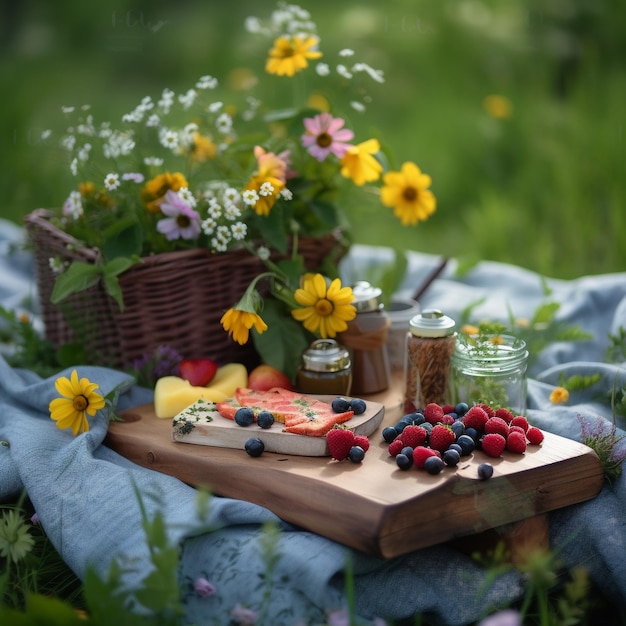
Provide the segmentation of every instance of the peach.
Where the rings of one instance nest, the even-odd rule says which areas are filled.
[[[289,390],[293,390],[293,385],[289,378],[280,370],[268,364],[261,364],[256,367],[249,373],[248,380],[248,388],[258,391],[266,391],[272,388],[277,387],[283,388]]]

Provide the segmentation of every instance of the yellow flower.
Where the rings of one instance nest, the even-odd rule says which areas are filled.
[[[292,76],[297,72],[305,69],[308,65],[307,59],[316,59],[322,56],[321,52],[313,49],[318,43],[318,38],[311,36],[305,36],[295,35],[291,37],[287,36],[280,36],[275,40],[266,63],[266,71],[271,74],[282,76]]]
[[[569,391],[563,387],[556,387],[551,393],[549,398],[550,402],[555,404],[568,402],[569,398]]]
[[[372,156],[380,151],[380,145],[377,139],[370,139],[356,145],[350,146],[341,160],[341,173],[344,177],[352,179],[355,185],[360,186],[368,182],[377,181],[382,170],[382,165]]]
[[[264,216],[268,216],[271,210],[285,185],[285,183],[277,178],[270,176],[253,175],[244,189],[242,194],[245,202],[251,206],[258,215]]]
[[[479,332],[479,328],[473,325],[469,324],[464,324],[461,329],[462,332],[467,335],[478,335],[480,331]]]
[[[512,113],[512,104],[510,100],[502,95],[493,94],[486,97],[483,102],[483,105],[487,113],[492,117],[499,119],[506,119],[511,117]]]
[[[172,174],[169,172],[165,172],[146,182],[141,193],[144,204],[149,211],[154,213],[159,211],[162,199],[169,190],[178,191],[183,187],[189,187],[187,180],[183,174],[179,172]]]
[[[381,189],[381,200],[384,205],[394,209],[394,215],[400,219],[403,225],[413,225],[420,221],[425,221],[436,210],[436,200],[433,194],[428,188],[431,184],[431,177],[421,172],[420,168],[410,161],[402,164],[401,171],[389,171],[383,178],[384,185]]]
[[[492,345],[501,345],[504,343],[504,339],[499,335],[493,335],[489,340]]]
[[[195,132],[193,135],[193,142],[190,151],[190,157],[192,161],[201,163],[215,158],[217,152],[217,148],[214,142],[208,137]]]
[[[79,380],[77,372],[74,368],[71,374],[71,379],[60,377],[55,382],[56,391],[63,397],[54,399],[50,402],[49,407],[51,418],[56,422],[59,429],[71,427],[73,435],[89,431],[89,424],[86,415],[94,416],[96,411],[105,407],[105,399],[95,391],[99,386],[84,377]]]
[[[347,329],[347,321],[353,320],[356,315],[356,308],[351,304],[355,298],[350,287],[342,287],[340,279],[334,279],[328,287],[325,277],[319,273],[305,278],[302,288],[297,289],[294,294],[295,300],[303,307],[292,310],[292,316],[298,321],[302,322],[305,328],[312,333],[319,331],[322,338],[333,337],[337,334]]]
[[[238,344],[243,345],[247,343],[250,329],[254,326],[259,334],[263,333],[268,327],[261,317],[256,313],[235,308],[231,308],[225,312],[220,321],[221,325]]]

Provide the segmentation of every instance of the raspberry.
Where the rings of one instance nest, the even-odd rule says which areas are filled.
[[[442,412],[443,410],[444,414],[448,414],[454,412],[455,410],[455,405],[445,404],[443,405],[442,406]]]
[[[495,458],[500,457],[506,446],[506,439],[502,435],[495,433],[491,433],[484,436],[481,441],[482,451],[489,456]]]
[[[404,442],[398,438],[389,444],[388,451],[391,456],[395,456],[400,453],[404,446]]]
[[[430,448],[421,446],[416,448],[413,453],[413,459],[415,466],[419,469],[423,469],[426,459],[435,456],[440,456],[439,452]]]
[[[369,438],[365,435],[355,435],[354,441],[354,445],[362,448],[364,452],[367,452],[370,446]]]
[[[526,433],[522,427],[520,426],[509,426],[509,434],[513,432],[518,432],[525,435]]]
[[[450,415],[446,414],[445,413],[440,421],[440,422],[445,425],[450,425],[455,422],[455,418]]]
[[[477,406],[481,408],[487,413],[488,417],[492,417],[495,416],[495,410],[489,405],[485,403],[479,403],[474,406]]]
[[[526,433],[528,431],[529,425],[528,421],[526,417],[519,415],[521,416],[515,416],[511,422],[511,425],[515,426],[519,426],[523,428]]]
[[[431,448],[440,452],[443,452],[448,449],[449,445],[456,441],[456,437],[453,431],[445,425],[440,424],[434,426],[429,437],[429,444]]]
[[[544,433],[538,428],[533,426],[528,429],[526,433],[526,437],[527,437],[530,444],[534,445],[538,445],[542,443],[544,438]]]
[[[485,424],[484,428],[484,432],[488,434],[491,433],[496,433],[500,434],[506,438],[509,433],[509,426],[506,421],[502,418],[495,416],[489,418]]]
[[[463,424],[467,428],[475,428],[477,431],[482,432],[485,424],[489,418],[488,414],[484,409],[477,405],[475,405],[469,409],[462,419]]]
[[[401,438],[405,446],[409,446],[413,448],[424,444],[427,438],[428,434],[426,430],[420,426],[410,425],[403,430]]]
[[[441,406],[435,403],[429,403],[424,409],[423,414],[427,421],[432,424],[437,424],[443,418],[444,412]]]
[[[508,409],[504,408],[500,408],[495,411],[495,416],[504,419],[504,421],[508,424],[511,422],[514,416],[513,415]]]
[[[518,454],[523,454],[526,450],[526,435],[518,432],[510,433],[506,440],[506,449],[511,452]]]

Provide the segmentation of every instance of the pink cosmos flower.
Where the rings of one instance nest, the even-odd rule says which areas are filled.
[[[199,236],[201,230],[200,223],[201,219],[199,214],[194,210],[172,190],[168,190],[160,206],[162,213],[168,217],[158,221],[157,226],[158,232],[164,234],[168,240],[172,240],[181,238],[188,240],[194,239]]]
[[[306,131],[301,137],[302,145],[308,149],[309,153],[319,161],[323,161],[331,152],[339,158],[343,157],[345,153],[350,146],[348,142],[352,140],[354,136],[353,131],[341,128],[345,125],[344,119],[334,117],[328,113],[324,112],[312,118],[304,118],[303,122],[305,127]]]

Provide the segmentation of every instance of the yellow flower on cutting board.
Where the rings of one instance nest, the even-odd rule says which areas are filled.
[[[303,307],[294,309],[291,313],[294,319],[303,323],[304,327],[312,333],[319,332],[322,338],[334,337],[337,333],[344,332],[347,328],[347,322],[353,319],[356,315],[356,309],[352,304],[354,297],[351,287],[342,287],[340,279],[334,279],[328,286],[323,274],[307,275],[301,287],[294,292],[295,300]]]
[[[73,369],[70,379],[66,377],[59,377],[55,382],[55,388],[62,397],[53,399],[49,405],[50,416],[56,423],[59,429],[71,428],[73,435],[89,431],[89,423],[87,419],[87,415],[91,416],[95,415],[96,411],[103,408],[105,403],[104,397],[94,391],[100,386],[85,377],[79,379],[77,370]]]
[[[266,71],[270,74],[282,76],[291,76],[307,67],[309,59],[317,59],[323,56],[321,52],[313,49],[318,43],[318,39],[313,36],[302,36],[298,35],[290,36],[282,35],[275,40],[266,63]]]
[[[424,221],[436,211],[436,199],[433,193],[428,189],[432,182],[431,176],[423,173],[418,166],[411,162],[405,162],[402,166],[400,171],[391,171],[385,174],[383,178],[384,185],[381,189],[381,200],[384,205],[394,209],[394,215],[400,219],[403,225],[413,225],[420,221]]]

